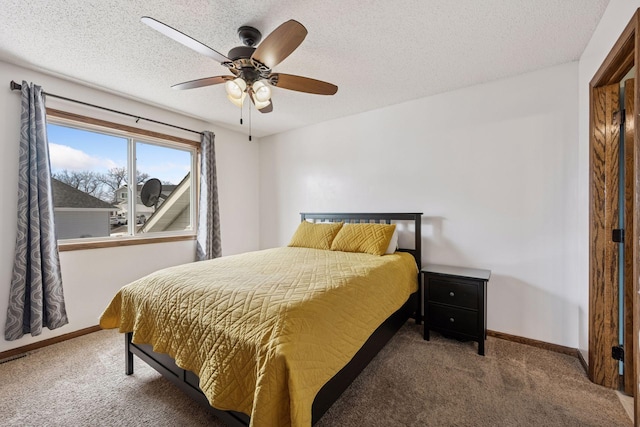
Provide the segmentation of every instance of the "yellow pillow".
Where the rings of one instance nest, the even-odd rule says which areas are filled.
[[[350,252],[360,252],[369,253],[375,255],[384,255],[388,247],[396,226],[395,224],[384,224],[363,223],[359,224],[348,224],[340,229],[331,246],[331,250]]]
[[[293,247],[301,247],[330,250],[332,242],[340,230],[344,222],[328,223],[313,223],[306,221],[302,221],[293,236],[288,246]]]

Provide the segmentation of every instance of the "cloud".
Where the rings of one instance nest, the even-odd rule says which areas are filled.
[[[80,171],[85,170],[108,169],[119,166],[111,159],[92,156],[80,150],[64,145],[49,143],[51,166],[53,170],[61,170],[65,169],[69,170]]]

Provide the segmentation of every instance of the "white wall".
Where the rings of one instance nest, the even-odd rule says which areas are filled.
[[[578,100],[577,63],[570,63],[517,77],[421,99],[264,138],[260,144],[261,248],[286,244],[297,226],[299,211],[398,211],[423,212],[423,262],[492,269],[488,292],[488,325],[490,329],[572,347],[578,344],[578,284],[576,278],[577,250],[577,104]]]
[[[579,238],[577,243],[579,250],[578,280],[580,284],[579,307],[579,348],[586,360],[588,360],[588,331],[589,283],[589,83],[637,9],[640,5],[640,0],[611,0],[589,43],[585,49],[579,61],[579,156],[578,186]]]
[[[245,136],[214,125],[99,90],[6,63],[0,61],[0,81],[4,89],[0,93],[0,175],[3,181],[0,190],[0,329],[4,331],[16,233],[17,173],[20,109],[20,94],[9,90],[9,81],[31,81],[42,86],[45,91],[197,130],[213,130],[216,135],[216,148],[223,255],[258,249],[258,142],[248,142]],[[133,280],[163,267],[194,261],[195,246],[193,241],[67,252],[61,253],[61,264],[69,324],[54,331],[45,330],[40,337],[26,336],[10,343],[0,338],[0,352],[98,324],[99,316],[118,289]],[[49,97],[46,106],[194,139],[192,134],[142,122],[135,124],[133,119],[57,100]]]

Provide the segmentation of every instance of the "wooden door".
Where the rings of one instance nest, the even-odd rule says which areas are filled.
[[[617,282],[609,271],[608,262],[607,240],[611,237],[611,229],[604,228],[608,216],[607,207],[610,201],[606,189],[617,194],[608,184],[606,176],[610,155],[607,144],[620,129],[615,125],[608,129],[607,105],[615,105],[616,101],[607,94],[608,85],[618,85],[634,67],[633,76],[635,80],[640,79],[640,7],[635,12],[590,82],[590,201],[589,222],[590,226],[589,243],[589,375],[592,381],[617,389],[617,364],[611,357],[610,346],[617,334],[618,305],[612,300],[617,296]],[[624,283],[624,298],[633,318],[631,327],[627,328],[625,360],[631,359],[632,367],[625,365],[627,374],[634,373],[635,377],[625,381],[625,385],[630,383],[634,386],[634,426],[640,427],[640,305],[640,207],[640,129],[635,129],[635,104],[640,103],[640,88],[634,83],[623,101],[628,105],[627,96],[633,98],[634,102],[626,116],[624,158],[625,171],[624,204],[626,219],[623,227],[627,229],[625,236],[625,257],[633,265],[624,264],[625,276],[630,278],[631,284]],[[625,326],[629,325],[629,317],[625,314]],[[615,291],[609,289],[610,283],[615,283]],[[607,314],[606,309],[616,312]]]
[[[619,124],[615,118],[619,108],[620,83],[597,87],[592,88],[591,133],[591,173],[590,194],[591,202],[590,225],[590,277],[591,289],[589,313],[590,318],[589,339],[589,378],[595,383],[611,388],[619,388],[619,372],[618,361],[611,358],[611,347],[619,345],[618,319],[619,315],[618,280],[618,244],[612,241],[612,230],[620,228],[618,223],[619,161]]]
[[[624,295],[624,347],[625,351],[624,366],[624,392],[629,395],[634,395],[636,377],[634,369],[635,362],[636,340],[633,328],[633,309],[635,300],[634,271],[634,229],[635,193],[634,176],[635,164],[634,157],[635,111],[634,107],[635,89],[635,79],[627,79],[624,86],[624,173],[624,222],[623,227],[625,231],[624,248],[624,273],[623,277]]]

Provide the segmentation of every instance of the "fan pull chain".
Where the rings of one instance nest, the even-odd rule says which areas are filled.
[[[251,132],[252,132],[251,127],[251,103],[249,103],[249,108],[248,106],[249,114],[249,141],[252,141],[252,137]]]
[[[240,109],[241,114],[240,117],[240,124],[243,125],[243,104],[242,102]]]

